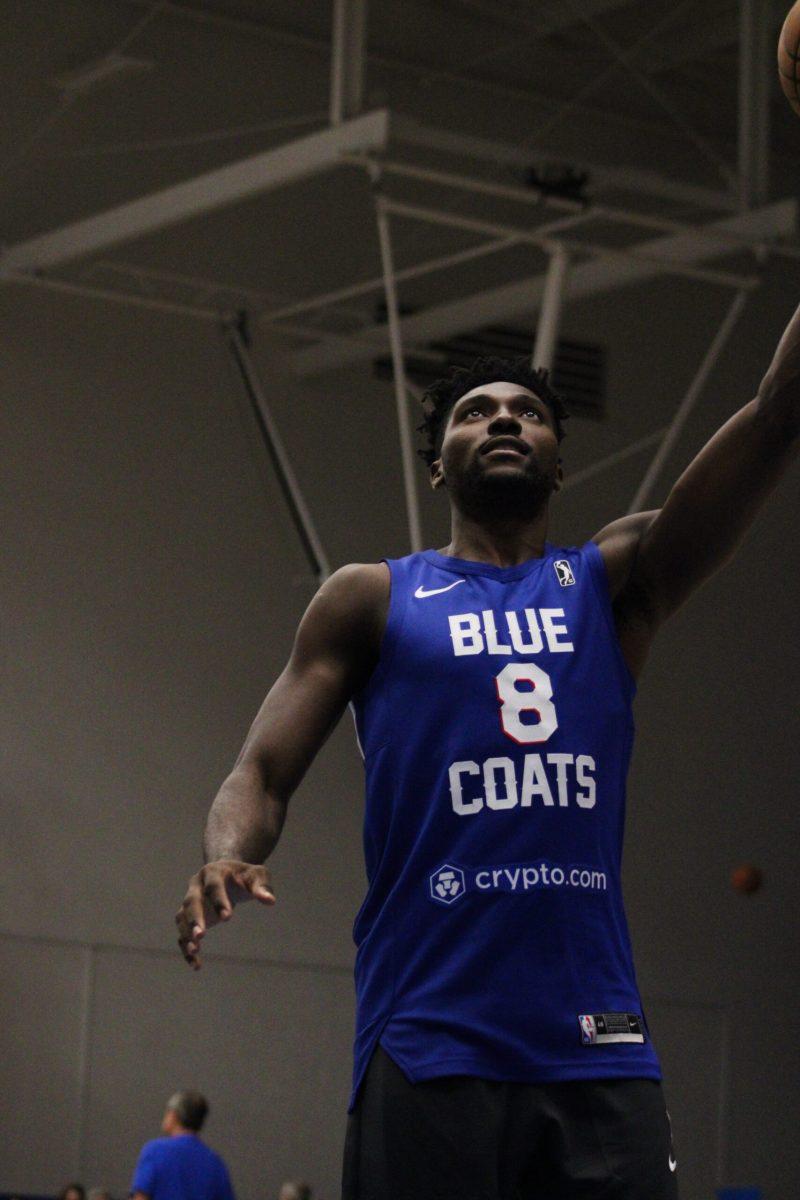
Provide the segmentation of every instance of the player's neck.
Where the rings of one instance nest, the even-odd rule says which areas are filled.
[[[483,562],[501,567],[512,567],[533,558],[542,557],[545,551],[545,543],[547,532],[547,510],[543,511],[534,518],[516,524],[504,518],[502,522],[494,525],[488,520],[478,522],[453,508],[451,523],[451,542],[439,552],[445,555],[470,561]]]

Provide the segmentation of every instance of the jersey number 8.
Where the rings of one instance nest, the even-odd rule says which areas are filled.
[[[552,702],[553,689],[549,675],[532,663],[508,663],[495,679],[500,707],[500,719],[504,734],[519,744],[542,743],[549,739],[559,726],[555,708]],[[521,718],[523,713],[535,713],[539,720],[534,723],[525,723]],[[527,683],[531,687],[519,688],[519,683]]]

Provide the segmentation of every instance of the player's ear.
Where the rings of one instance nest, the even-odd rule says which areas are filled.
[[[560,458],[557,463],[555,477],[555,483],[553,491],[555,493],[561,490],[564,480],[564,474],[562,462]]]
[[[430,467],[430,480],[431,486],[434,490],[440,487],[444,484],[444,474],[441,457],[432,463]]]

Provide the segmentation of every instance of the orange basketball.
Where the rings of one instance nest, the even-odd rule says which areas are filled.
[[[763,874],[759,868],[751,864],[743,864],[732,871],[731,876],[731,884],[735,890],[745,894],[751,894],[759,889],[763,881]]]
[[[783,24],[778,43],[778,70],[781,87],[790,104],[796,113],[800,116],[800,0],[797,0],[789,12]]]

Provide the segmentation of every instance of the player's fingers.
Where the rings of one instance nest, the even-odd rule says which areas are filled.
[[[266,867],[259,865],[251,865],[238,876],[239,884],[244,888],[256,899],[265,904],[270,905],[275,904],[275,894],[270,875]]]
[[[205,906],[214,913],[221,920],[228,920],[232,914],[232,908],[226,886],[226,877],[220,871],[210,869],[206,867],[203,873],[202,890],[202,895]]]
[[[180,936],[188,936],[196,934],[200,938],[204,935],[206,928],[206,915],[204,911],[203,894],[198,876],[194,876],[190,881],[184,901],[175,918],[178,926]]]
[[[196,943],[189,939],[184,937],[179,937],[178,943],[185,961],[194,969],[199,969],[201,964],[198,952],[198,947]]]

